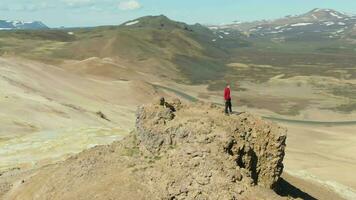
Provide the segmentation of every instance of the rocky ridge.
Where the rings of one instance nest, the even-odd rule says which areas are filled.
[[[139,107],[137,114],[136,130],[123,140],[107,146],[100,146],[90,149],[63,162],[45,167],[28,176],[4,193],[5,199],[149,199],[277,199],[281,198],[270,189],[274,187],[282,172],[286,137],[286,130],[273,123],[265,121],[248,113],[233,114],[229,116],[224,115],[222,108],[207,103],[183,104],[178,100],[174,100],[171,106],[162,106],[158,103]]]
[[[286,129],[246,113],[242,113],[238,115],[225,116],[220,108],[212,104],[200,104],[193,106],[183,105],[177,100],[172,104],[177,111],[175,112],[168,108],[156,105],[146,106],[139,108],[137,115],[137,138],[141,145],[150,152],[155,155],[168,154],[169,157],[179,162],[172,162],[172,168],[189,168],[187,176],[191,176],[191,172],[196,171],[204,171],[208,173],[212,180],[227,179],[221,182],[228,183],[235,183],[243,180],[247,183],[254,185],[260,185],[267,188],[273,188],[275,184],[282,172],[286,135]],[[199,165],[205,168],[199,170]],[[169,151],[173,147],[175,147],[173,151]],[[214,187],[218,184],[211,184]],[[213,178],[213,174],[217,176]]]

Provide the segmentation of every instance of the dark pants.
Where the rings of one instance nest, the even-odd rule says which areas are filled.
[[[225,102],[225,113],[228,114],[229,112],[232,113],[232,108],[231,99],[227,100]]]

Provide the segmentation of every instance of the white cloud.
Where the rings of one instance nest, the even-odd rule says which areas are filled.
[[[118,4],[119,9],[124,10],[135,10],[140,8],[143,6],[136,0],[127,0],[119,2],[119,6]]]

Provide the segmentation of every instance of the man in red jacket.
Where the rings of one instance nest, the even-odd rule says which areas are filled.
[[[231,115],[232,111],[231,97],[231,93],[230,86],[231,85],[227,84],[225,89],[224,92],[225,108],[225,114],[229,114],[229,111]]]

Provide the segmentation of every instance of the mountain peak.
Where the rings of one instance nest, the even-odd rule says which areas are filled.
[[[332,9],[320,8],[316,8],[310,11],[311,12],[325,12],[336,11]]]
[[[316,8],[303,15],[301,16],[304,17],[309,17],[310,19],[317,20],[322,20],[320,21],[329,20],[338,20],[350,17],[349,15],[342,13],[332,9],[326,9]]]
[[[0,30],[5,30],[22,29],[47,29],[48,27],[46,25],[39,21],[32,21],[28,22],[16,20],[0,20]]]
[[[133,20],[126,22],[121,25],[130,28],[140,28],[144,27],[145,28],[149,28],[165,30],[180,29],[191,30],[190,26],[187,24],[169,19],[167,16],[163,15],[158,15],[154,16],[146,16]]]

